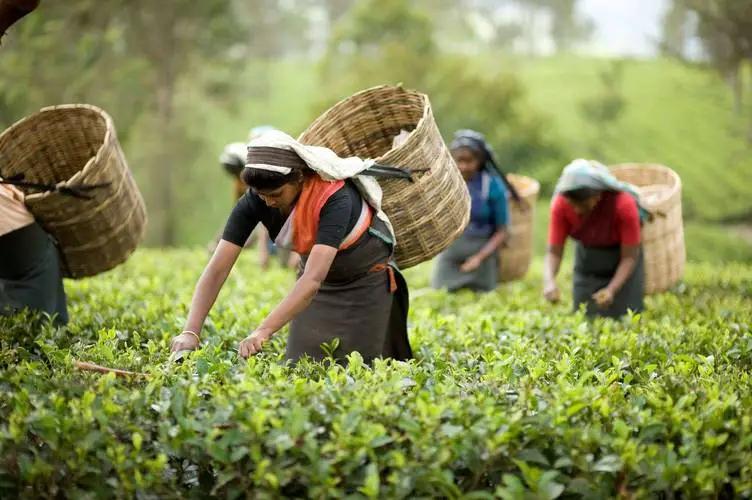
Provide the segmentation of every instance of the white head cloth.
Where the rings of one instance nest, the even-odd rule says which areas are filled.
[[[369,205],[375,209],[378,217],[386,223],[394,239],[394,231],[386,214],[380,209],[383,195],[381,187],[375,178],[359,174],[373,165],[373,160],[356,157],[341,158],[331,150],[325,147],[304,145],[283,132],[276,130],[272,130],[262,134],[251,141],[247,147],[269,147],[293,151],[313,170],[324,180],[332,181],[348,179],[352,179],[361,194]],[[286,174],[291,173],[291,168],[262,164],[245,164],[246,168],[254,168]]]

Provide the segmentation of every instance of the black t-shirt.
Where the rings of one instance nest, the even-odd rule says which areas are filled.
[[[363,203],[361,196],[356,187],[349,180],[344,186],[330,197],[321,210],[318,231],[316,238],[316,244],[321,244],[337,248],[357,223]],[[259,221],[266,227],[272,239],[276,238],[287,218],[278,209],[268,207],[259,196],[248,190],[238,201],[227,222],[221,238],[242,247]]]

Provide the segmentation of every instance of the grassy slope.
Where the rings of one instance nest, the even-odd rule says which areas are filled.
[[[743,122],[732,118],[730,94],[714,74],[670,61],[654,61],[627,61],[624,67],[623,92],[627,105],[623,114],[599,148],[602,161],[609,163],[632,162],[659,162],[674,168],[683,178],[685,212],[688,217],[714,221],[752,213],[752,184],[746,181],[746,173],[752,170],[752,155],[743,140]],[[606,61],[568,57],[519,62],[519,73],[529,90],[529,97],[536,106],[550,114],[555,132],[569,149],[584,156],[597,154],[591,145],[596,132],[593,124],[586,123],[580,112],[580,103],[600,90],[599,72],[607,68],[610,63]]]
[[[627,62],[624,72],[624,93],[629,103],[624,116],[615,126],[608,141],[602,146],[605,162],[654,161],[670,165],[681,173],[684,183],[684,207],[688,219],[720,219],[752,209],[752,184],[741,177],[752,168],[752,154],[744,155],[743,142],[734,133],[734,122],[729,113],[730,102],[727,91],[712,74],[667,61]],[[297,135],[314,118],[312,108],[318,101],[316,93],[318,79],[315,67],[306,61],[282,61],[272,65],[250,66],[241,79],[248,82],[248,99],[234,113],[218,113],[212,103],[197,103],[184,96],[185,104],[195,107],[204,134],[212,139],[212,151],[200,152],[201,161],[207,164],[205,173],[195,180],[205,187],[205,196],[182,220],[180,240],[190,244],[202,244],[221,226],[231,206],[229,182],[216,165],[216,156],[226,142],[243,139],[249,128],[259,124],[272,124]],[[565,148],[582,156],[594,156],[589,145],[595,133],[593,127],[584,122],[579,111],[579,102],[598,91],[598,73],[610,63],[601,60],[561,57],[528,61],[509,61],[502,63],[520,76],[528,88],[529,99],[535,107],[547,113],[552,131]],[[752,247],[731,230],[691,221],[687,223],[688,254],[692,260],[752,260]],[[547,208],[543,206],[538,220],[536,252],[543,252]],[[262,86],[254,75],[264,75],[259,79],[274,83]]]

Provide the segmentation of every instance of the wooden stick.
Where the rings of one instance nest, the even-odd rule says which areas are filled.
[[[75,360],[73,365],[78,369],[88,371],[92,371],[100,373],[113,373],[117,376],[126,377],[148,377],[147,373],[134,372],[125,370],[110,368],[92,363]]]

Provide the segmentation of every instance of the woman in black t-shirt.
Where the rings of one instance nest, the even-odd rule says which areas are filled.
[[[364,200],[356,187],[349,181],[324,181],[297,154],[289,150],[269,147],[249,147],[248,162],[242,174],[243,180],[251,189],[241,198],[230,216],[217,249],[198,282],[184,331],[172,340],[172,351],[195,349],[199,346],[201,328],[245,241],[258,223],[262,223],[278,245],[297,251],[302,256],[304,269],[291,292],[239,346],[239,354],[244,357],[258,353],[269,338],[289,322],[291,327],[285,357],[294,361],[304,356],[320,359],[325,356],[320,344],[339,340],[335,356],[339,359],[357,350],[368,363],[376,357],[411,358],[412,354],[407,337],[406,320],[409,305],[406,282],[391,264],[393,247],[386,224],[377,217],[373,208]]]

